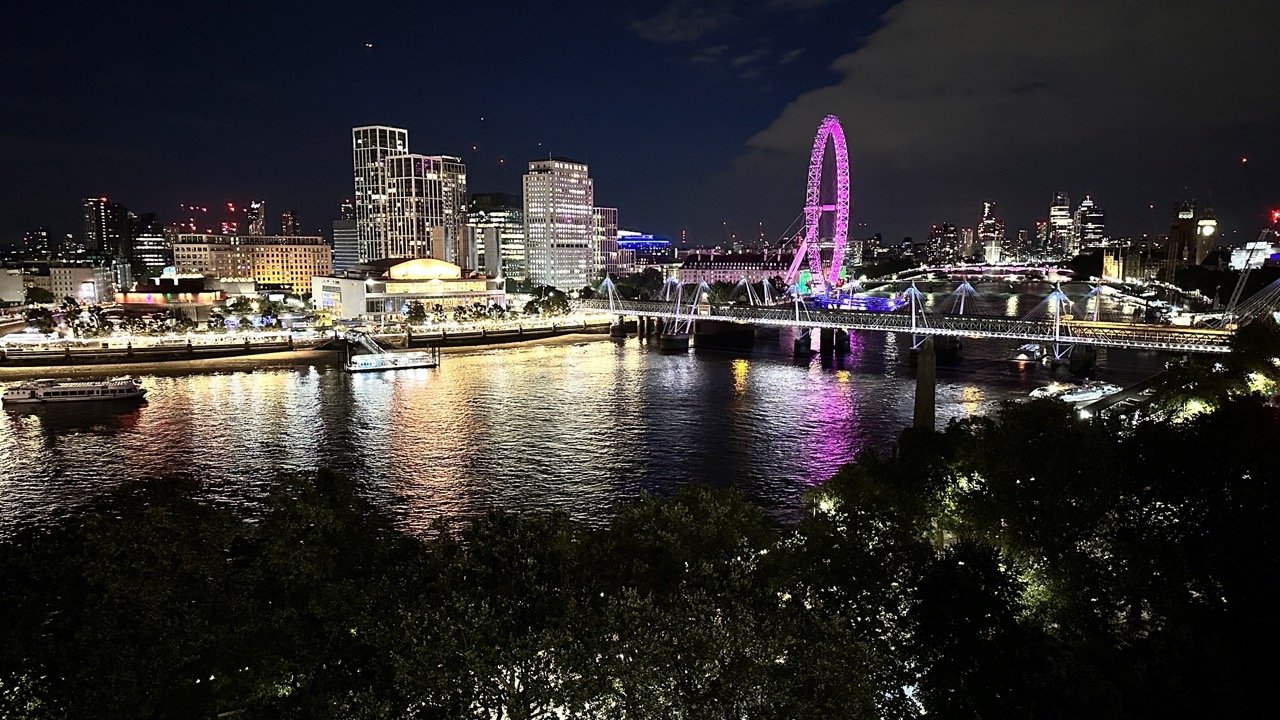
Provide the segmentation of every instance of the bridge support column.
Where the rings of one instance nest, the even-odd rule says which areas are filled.
[[[797,335],[794,340],[793,346],[795,355],[801,357],[806,357],[813,354],[811,332],[807,329],[797,328]]]
[[[841,329],[834,330],[834,345],[835,353],[841,356],[849,354],[850,350],[850,331]]]
[[[834,351],[835,339],[835,330],[831,328],[821,328],[819,332],[819,350],[822,355],[830,355]]]
[[[934,431],[936,426],[936,357],[934,347],[934,338],[928,336],[916,351],[917,361],[916,365],[917,371],[914,401],[913,428]]]
[[[730,350],[751,350],[754,344],[755,335],[754,329],[751,325],[715,320],[699,319],[694,322],[693,329],[694,341],[697,347]]]
[[[1078,376],[1088,375],[1095,367],[1097,360],[1097,348],[1090,345],[1076,345],[1072,350],[1069,356],[1068,366],[1072,374]]]

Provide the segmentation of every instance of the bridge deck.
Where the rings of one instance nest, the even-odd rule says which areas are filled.
[[[1107,347],[1201,353],[1229,353],[1233,331],[1159,325],[1100,322],[1074,319],[1055,324],[1053,320],[1025,320],[1016,318],[962,315],[933,315],[922,318],[905,311],[879,313],[854,310],[814,309],[792,306],[767,307],[734,305],[704,306],[692,318],[764,325],[900,332],[924,335],[997,338],[1032,342],[1094,345]],[[639,316],[688,321],[690,317],[688,306],[677,307],[671,302],[582,300],[581,308],[622,316]]]

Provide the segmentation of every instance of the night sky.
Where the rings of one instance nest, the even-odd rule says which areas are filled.
[[[976,223],[982,199],[994,199],[1011,232],[1043,216],[1052,191],[1093,192],[1115,234],[1166,231],[1171,207],[1184,193],[1214,203],[1228,238],[1255,235],[1260,205],[1280,205],[1280,4],[1273,0],[1193,2],[1183,0],[961,1],[748,0],[666,2],[25,3],[7,10],[0,33],[0,193],[0,241],[11,242],[36,225],[79,234],[80,197],[98,195],[174,220],[180,201],[210,205],[265,197],[272,232],[286,208],[298,211],[308,232],[327,225],[351,190],[350,127],[371,122],[407,127],[412,152],[461,155],[469,167],[469,190],[518,192],[526,161],[553,153],[589,162],[599,205],[618,206],[621,226],[710,244],[724,241],[726,229],[754,238],[761,220],[770,238],[778,238],[803,205],[808,148],[822,115],[835,112],[845,122],[853,165],[853,211],[857,234],[923,238],[931,222]]]

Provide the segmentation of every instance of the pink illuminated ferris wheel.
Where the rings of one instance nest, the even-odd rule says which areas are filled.
[[[805,206],[803,212],[805,224],[802,233],[797,238],[798,243],[795,256],[785,279],[788,285],[796,284],[802,266],[806,260],[811,273],[812,290],[837,285],[846,250],[850,208],[850,171],[846,141],[839,119],[833,115],[827,115],[823,120],[814,139],[808,173]],[[834,150],[834,177],[824,184],[824,168],[828,167],[826,156],[828,142]],[[829,240],[832,251],[829,266],[824,267],[822,256],[822,245]]]

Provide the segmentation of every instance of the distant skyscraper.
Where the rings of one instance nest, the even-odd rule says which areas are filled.
[[[128,261],[131,276],[136,282],[160,275],[165,267],[173,264],[172,248],[164,226],[155,214],[145,213],[136,218],[132,226],[131,240],[129,244]]]
[[[351,199],[347,198],[342,201],[340,208],[339,219],[346,220],[355,220],[356,218],[354,205]]]
[[[114,258],[119,257],[123,245],[129,234],[128,227],[127,210],[120,204],[111,202],[106,198],[85,198],[83,218],[84,240],[89,254]]]
[[[1105,212],[1095,204],[1090,195],[1086,194],[1074,214],[1072,220],[1071,242],[1068,248],[1068,254],[1072,256],[1078,255],[1084,247],[1100,245],[1105,237]]]
[[[352,139],[354,174],[354,207],[360,246],[360,261],[394,256],[389,251],[389,231],[387,215],[388,187],[385,169],[386,158],[393,155],[403,155],[408,152],[408,130],[385,126],[364,126],[352,128]]]
[[[568,291],[585,287],[592,278],[593,251],[592,246],[593,212],[593,184],[585,164],[563,158],[531,161],[523,180],[524,218],[529,278],[535,285],[549,285]]]
[[[250,201],[246,209],[247,218],[246,227],[249,235],[259,236],[263,236],[267,234],[265,209],[265,200],[255,200]]]
[[[616,275],[618,268],[618,210],[614,208],[595,207],[593,211],[592,239],[593,261],[592,271],[594,275]]]
[[[280,234],[283,236],[296,236],[302,234],[299,220],[295,211],[289,210],[281,214],[281,230]]]
[[[1046,252],[1049,247],[1049,225],[1047,220],[1043,219],[1039,219],[1035,221],[1035,245],[1034,249],[1039,253]]]
[[[978,249],[986,263],[1000,263],[1001,255],[1001,250],[1004,243],[1004,222],[994,216],[995,202],[984,202],[982,216],[977,227],[977,239]]]
[[[1062,192],[1056,192],[1053,196],[1049,209],[1048,233],[1049,251],[1067,252],[1070,246],[1073,221],[1068,194]]]
[[[522,203],[518,196],[505,193],[477,193],[472,196],[468,208],[468,229],[471,245],[477,249],[478,265],[489,277],[504,277],[522,280],[527,277],[527,264]]]
[[[35,230],[26,232],[22,235],[22,252],[29,259],[45,259],[54,251],[54,245],[50,230],[45,226],[39,226]]]
[[[955,224],[944,222],[939,224],[932,225],[926,247],[926,253],[930,263],[946,263],[958,261],[961,257],[960,236]]]

